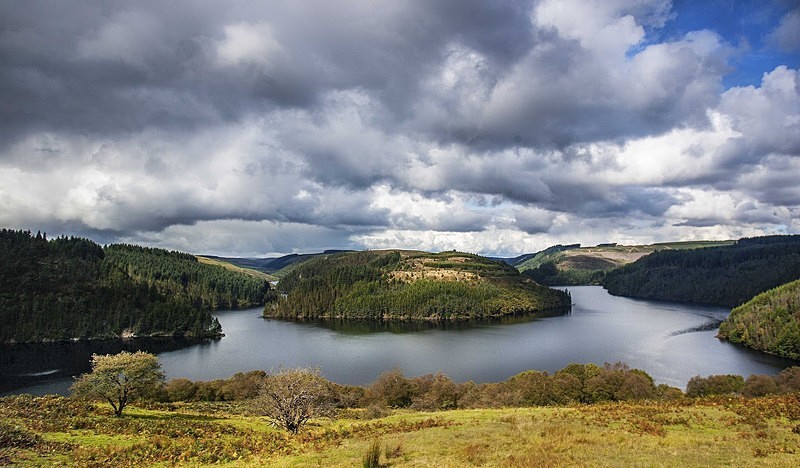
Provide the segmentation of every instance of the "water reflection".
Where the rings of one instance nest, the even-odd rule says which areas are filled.
[[[452,331],[462,331],[477,327],[500,325],[511,325],[535,322],[543,318],[567,315],[571,312],[550,311],[533,314],[521,315],[513,315],[494,318],[489,318],[455,321],[444,320],[440,321],[400,321],[329,319],[308,320],[300,322],[280,319],[264,319],[297,324],[305,324],[327,329],[349,335],[363,335],[384,332],[394,334],[414,333],[433,330]]]
[[[181,349],[197,345],[201,341],[169,338],[153,338],[149,339],[82,341],[33,344],[28,343],[9,345],[0,345],[0,394],[4,394],[18,388],[36,385],[42,387],[45,392],[49,389],[48,384],[55,384],[52,390],[61,393],[71,382],[71,377],[90,371],[90,359],[92,354],[114,354],[123,351],[134,352],[140,350],[158,354]]]

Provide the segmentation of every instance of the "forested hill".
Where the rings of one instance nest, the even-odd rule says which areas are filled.
[[[0,342],[14,342],[118,337],[124,335],[144,336],[173,335],[198,337],[217,336],[221,332],[219,324],[208,312],[213,309],[262,305],[274,293],[267,282],[217,266],[203,265],[192,255],[126,245],[112,245],[104,248],[87,239],[61,237],[50,241],[41,235],[3,229],[0,233]]]
[[[800,278],[800,235],[788,236],[772,236],[740,239],[734,245],[690,250],[667,250],[655,252],[640,259],[633,263],[607,273],[602,283],[611,294],[641,298],[728,306],[732,307],[742,304],[762,292]]]
[[[282,279],[278,286],[282,296],[278,301],[265,307],[264,316],[294,318],[341,318],[403,320],[453,320],[541,312],[565,312],[571,304],[568,294],[541,286],[522,276],[511,266],[475,255],[455,252],[434,254],[414,251],[367,251],[321,256],[298,265]]]
[[[795,281],[763,293],[733,310],[727,320],[720,326],[719,336],[733,342],[742,344],[752,348],[800,361],[800,281]]]
[[[249,275],[235,272],[225,268],[202,263],[194,256],[190,254],[123,244],[110,245],[104,249],[107,274],[113,274],[114,270],[123,271],[136,282],[146,284],[166,296],[186,296],[198,307],[209,310],[242,308],[263,305],[269,293],[269,284],[263,279]]]
[[[675,250],[703,248],[733,244],[735,241],[684,241],[643,245],[619,245],[615,243],[606,243],[591,247],[582,247],[578,244],[564,245],[556,245],[528,257],[517,257],[523,260],[512,264],[523,274],[544,285],[565,285],[600,284],[608,271],[633,262],[644,256],[660,250]]]

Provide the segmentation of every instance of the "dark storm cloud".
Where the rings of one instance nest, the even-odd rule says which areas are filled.
[[[106,133],[135,131],[147,127],[199,127],[281,107],[315,108],[322,92],[340,89],[364,89],[383,104],[385,125],[409,125],[425,132],[432,124],[438,138],[507,146],[569,145],[574,142],[659,132],[699,108],[702,119],[702,101],[686,110],[685,99],[705,98],[688,90],[700,80],[720,78],[711,60],[698,69],[696,53],[681,47],[672,61],[650,77],[672,87],[663,97],[645,96],[641,102],[621,106],[609,70],[598,69],[597,59],[575,39],[561,37],[553,27],[531,26],[532,2],[398,2],[397,3],[273,2],[268,7],[256,2],[233,2],[225,5],[190,2],[116,2],[105,2],[98,5],[64,2],[26,2],[25,9],[6,4],[1,48],[4,60],[1,91],[5,106],[1,119],[12,124],[13,136],[35,129]],[[419,106],[431,98],[445,106],[457,106],[458,93],[422,88],[450,53],[460,49],[477,53],[487,69],[482,85],[498,96],[477,123],[472,116],[449,111],[444,119],[421,112]],[[514,91],[513,103],[502,96]]]
[[[105,133],[135,131],[144,127],[201,126],[222,119],[237,119],[249,113],[269,110],[272,106],[312,108],[321,92],[333,89],[363,88],[373,91],[401,117],[414,92],[419,78],[441,60],[442,48],[453,36],[492,56],[497,63],[509,62],[525,48],[527,3],[523,2],[448,2],[444,3],[414,2],[338,3],[330,2],[230,2],[223,4],[187,1],[169,2],[30,2],[3,5],[0,54],[3,58],[0,92],[5,105],[0,116],[6,130],[5,141],[29,130],[58,130]],[[250,42],[271,42],[264,46]]]
[[[517,234],[571,233],[595,219],[634,229],[637,219],[656,222],[707,191],[730,193],[729,205],[754,207],[714,218],[692,206],[664,225],[709,226],[721,223],[784,223],[799,204],[792,178],[800,145],[798,74],[790,65],[766,71],[761,86],[721,90],[734,46],[714,31],[699,30],[658,42],[656,32],[675,16],[667,0],[549,1],[414,1],[338,2],[321,0],[260,2],[146,1],[136,2],[3,2],[0,10],[0,222],[22,227],[38,225],[110,239],[136,239],[163,245],[170,235],[211,248],[214,242],[229,242],[247,250],[224,232],[241,230],[263,251],[287,249],[290,243],[341,246],[357,238],[407,239],[412,245],[442,245],[429,231],[471,235],[470,248],[495,241],[493,230],[515,231],[498,250],[519,241]],[[791,49],[796,11],[787,13],[771,30],[771,42]],[[629,144],[662,137],[664,144],[650,147],[659,155],[627,154]],[[297,239],[256,242],[258,231]],[[671,155],[660,149],[671,144],[679,148]]]

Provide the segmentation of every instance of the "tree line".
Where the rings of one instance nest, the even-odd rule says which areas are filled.
[[[111,245],[104,248],[88,239],[64,236],[49,240],[39,232],[35,236],[29,231],[1,229],[0,234],[0,342],[19,342],[74,339],[115,338],[126,332],[138,336],[173,336],[204,337],[217,336],[222,332],[219,323],[208,313],[214,309],[261,305],[275,296],[265,281],[219,267],[201,264],[192,255],[127,245]]]
[[[72,387],[73,394],[109,402],[117,416],[121,416],[124,408],[133,400],[170,402],[248,400],[252,412],[267,416],[294,434],[312,417],[335,416],[338,412],[359,409],[358,416],[366,418],[383,417],[392,409],[405,408],[422,411],[438,411],[451,409],[547,406],[642,400],[675,400],[687,397],[707,397],[717,395],[739,395],[750,397],[800,392],[800,367],[788,367],[775,376],[752,375],[746,379],[737,375],[695,376],[687,384],[686,391],[663,384],[657,385],[647,373],[620,363],[599,365],[591,364],[572,364],[552,374],[531,370],[522,372],[502,382],[477,384],[473,382],[457,383],[442,373],[430,374],[409,378],[398,369],[387,370],[368,386],[339,385],[323,378],[317,368],[280,369],[272,373],[257,371],[236,374],[228,379],[205,382],[193,382],[187,379],[175,379],[166,383],[156,356],[141,352],[133,353],[123,352],[116,355],[92,356],[92,373],[82,375]]]
[[[521,275],[527,276],[542,285],[555,286],[586,285],[591,284],[601,284],[607,271],[617,267],[609,262],[607,267],[599,269],[570,269],[560,270],[555,261],[547,261],[535,268],[524,270]]]
[[[760,294],[746,303],[733,309],[727,319],[720,325],[719,336],[735,343],[740,343],[755,349],[800,361],[800,279]]]
[[[661,250],[641,258],[637,261],[606,273],[601,283],[611,294],[632,297],[735,307],[747,301],[762,292],[800,278],[800,235],[787,236],[772,236],[739,239],[734,245],[687,250]]]
[[[424,319],[440,320],[477,318],[565,309],[571,304],[567,293],[543,287],[523,278],[513,267],[470,254],[447,252],[440,254],[418,254],[405,258],[398,252],[367,252],[345,253],[319,257],[299,265],[284,277],[278,286],[282,296],[279,300],[265,307],[264,315],[269,317],[310,318],[399,319],[407,320]],[[441,272],[442,278],[435,275],[410,280],[394,277],[393,272],[417,272],[426,269]],[[454,271],[456,275],[448,278],[442,271]],[[460,273],[465,273],[476,280],[466,280]]]

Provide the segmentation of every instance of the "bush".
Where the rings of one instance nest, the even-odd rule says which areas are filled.
[[[412,386],[416,387],[417,393],[412,402],[411,407],[418,410],[432,411],[454,409],[458,407],[459,393],[459,388],[450,378],[441,373],[434,374],[429,374],[412,379]]]
[[[741,393],[744,386],[744,380],[742,376],[729,374],[727,375],[713,375],[706,378],[696,376],[690,379],[687,385],[686,395],[690,397],[730,394],[737,394]]]
[[[778,393],[778,386],[772,377],[764,375],[751,375],[745,382],[741,392],[743,396],[751,397],[755,397],[768,395]]]
[[[402,408],[410,406],[414,398],[417,394],[417,390],[413,383],[407,379],[399,369],[393,369],[383,373],[368,387],[367,398],[372,401],[377,400],[382,401],[385,406],[396,408]]]
[[[329,414],[332,400],[329,393],[327,383],[320,375],[320,369],[298,368],[296,369],[281,369],[278,373],[267,376],[262,386],[258,397],[255,401],[257,408],[262,411],[272,420],[293,434],[297,433],[308,420],[316,416],[323,416]]]
[[[794,366],[785,369],[778,374],[775,379],[781,393],[800,392],[800,367]]]
[[[167,382],[164,388],[164,394],[165,400],[170,402],[185,401],[191,401],[197,392],[198,390],[198,385],[188,379],[182,378],[174,379]]]

